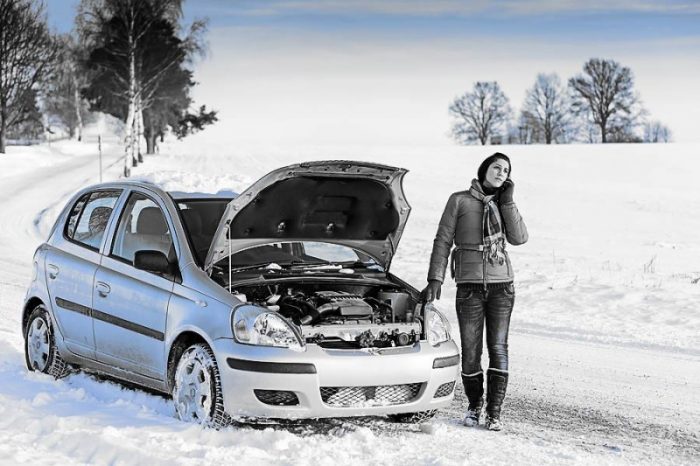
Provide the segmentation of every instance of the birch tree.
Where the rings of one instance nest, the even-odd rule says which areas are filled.
[[[83,0],[79,16],[79,28],[83,42],[89,51],[88,63],[92,73],[86,92],[94,109],[110,113],[124,120],[125,134],[124,143],[125,175],[128,176],[130,160],[132,165],[136,163],[136,153],[140,158],[140,141],[145,125],[144,112],[154,104],[158,92],[170,75],[175,74],[190,55],[201,51],[200,35],[206,28],[206,21],[195,21],[184,38],[178,37],[182,0]]]

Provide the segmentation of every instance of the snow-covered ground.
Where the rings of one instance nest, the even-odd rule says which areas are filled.
[[[460,426],[464,398],[460,396],[428,426],[398,426],[374,419],[325,421],[291,426],[236,426],[217,432],[178,422],[169,399],[79,373],[60,381],[25,371],[19,317],[34,248],[42,241],[69,194],[99,179],[94,134],[83,143],[64,141],[37,147],[10,147],[7,155],[0,155],[0,462],[8,464],[276,464],[397,464],[526,463],[697,464],[700,460],[700,190],[696,182],[700,177],[700,144],[636,145],[500,146],[512,159],[517,202],[531,233],[528,244],[510,249],[516,273],[517,295],[511,330],[511,384],[503,411],[507,429],[499,434]],[[407,167],[405,189],[413,210],[391,271],[422,288],[436,225],[449,193],[466,188],[478,165],[494,148],[445,146],[275,147],[263,144],[248,147],[208,141],[206,131],[186,141],[167,143],[132,174],[161,183],[168,189],[211,192],[242,189],[273,168],[304,160],[357,159]],[[118,178],[122,169],[116,138],[104,142],[106,179]],[[454,284],[446,284],[439,305],[454,323]]]

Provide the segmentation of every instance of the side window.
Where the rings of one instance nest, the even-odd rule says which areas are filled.
[[[111,191],[98,191],[86,194],[79,199],[74,206],[69,215],[65,230],[66,237],[74,241],[82,244],[94,250],[98,250],[108,224],[108,222],[121,191],[109,190]]]
[[[145,250],[153,250],[162,252],[171,259],[174,252],[173,243],[167,222],[161,209],[154,201],[140,193],[132,193],[122,213],[114,240],[111,255],[132,264],[136,251]]]

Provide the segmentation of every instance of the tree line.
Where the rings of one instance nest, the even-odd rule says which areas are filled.
[[[452,134],[456,141],[465,144],[477,143],[486,144],[515,143],[520,144],[543,143],[600,142],[670,142],[671,130],[659,121],[649,119],[638,94],[634,90],[634,79],[630,69],[611,59],[592,58],[584,64],[582,73],[570,78],[565,86],[557,74],[539,74],[533,86],[528,89],[519,114],[515,117],[508,99],[496,81],[475,83],[472,90],[454,99],[448,110],[453,119]]]
[[[216,111],[207,110],[206,106],[195,107],[190,91],[195,84],[192,69],[193,61],[205,52],[206,19],[195,20],[187,29],[183,25],[182,0],[80,0],[74,30],[68,34],[52,34],[48,28],[44,3],[38,0],[0,0],[0,153],[4,153],[8,137],[38,137],[46,131],[61,130],[80,141],[84,124],[96,111],[112,115],[124,123],[125,175],[141,158],[143,141],[146,154],[155,153],[159,141],[168,131],[181,138],[217,121]]]

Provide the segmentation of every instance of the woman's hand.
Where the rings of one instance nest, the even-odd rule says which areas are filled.
[[[514,183],[511,179],[507,179],[503,184],[499,196],[499,204],[505,204],[513,202]]]
[[[421,295],[425,302],[431,302],[436,299],[440,300],[441,292],[441,287],[442,283],[438,280],[429,280],[429,282],[425,289],[422,290]]]

